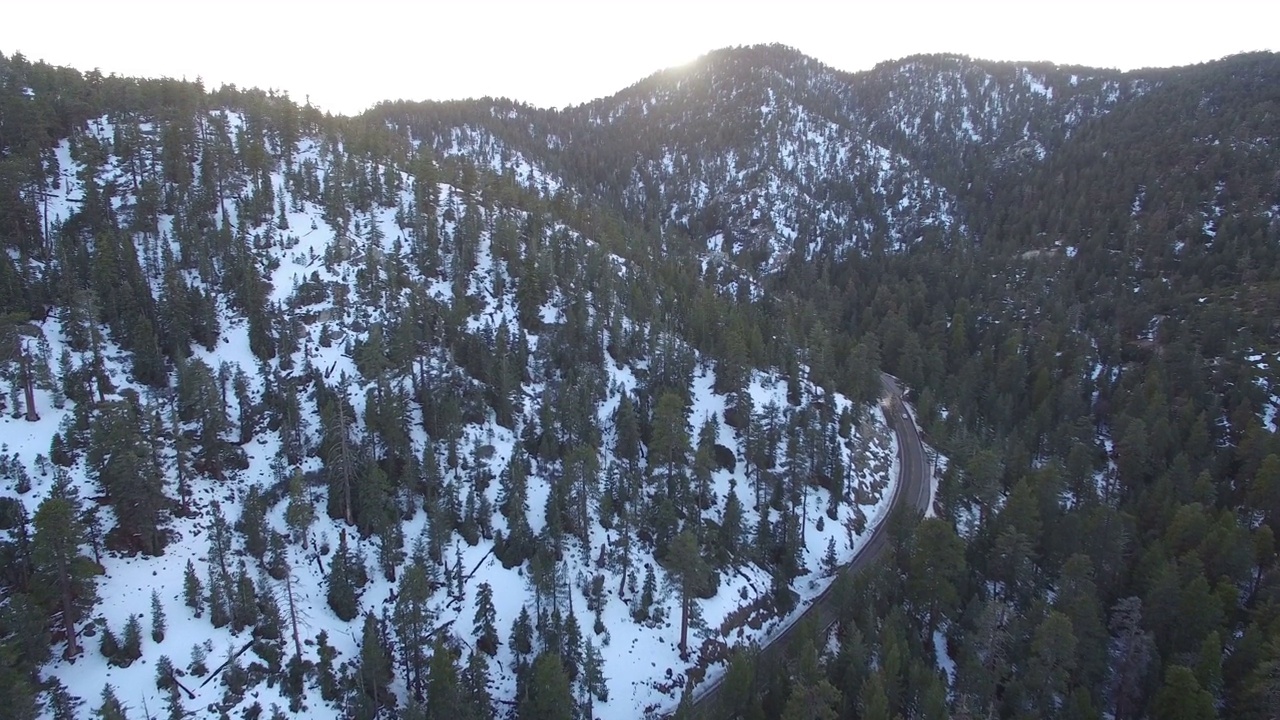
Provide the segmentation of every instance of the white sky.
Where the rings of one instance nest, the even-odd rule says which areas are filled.
[[[847,0],[843,3],[800,0],[722,2],[698,0],[516,2],[512,0],[293,2],[282,0],[126,0],[117,2],[2,0],[0,50],[75,68],[127,75],[203,78],[209,88],[225,83],[284,90],[300,102],[307,96],[325,110],[354,114],[382,99],[449,99],[489,95],[510,97],[542,106],[565,106],[608,95],[662,68],[687,62],[710,50],[731,45],[781,41],[844,71],[866,69],[878,62],[924,52],[954,52],[998,60],[1038,60],[1126,69],[1196,63],[1243,51],[1279,49],[1280,2],[1255,0],[1150,1],[1128,0],[1054,2],[995,0]]]

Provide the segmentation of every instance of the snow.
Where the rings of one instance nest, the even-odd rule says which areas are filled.
[[[543,170],[521,153],[510,148],[486,130],[472,127],[460,127],[451,129],[449,140],[441,149],[443,153],[450,156],[467,158],[480,167],[486,168],[500,175],[510,172],[517,182],[522,186],[549,196],[554,194],[564,187],[564,183],[556,176]]]
[[[929,459],[930,477],[930,494],[929,503],[925,513],[925,517],[938,517],[936,512],[939,486],[942,478],[950,465],[950,461],[948,457],[939,453],[929,446],[925,446],[927,455]]]
[[[1034,93],[1042,96],[1049,100],[1053,100],[1053,92],[1052,88],[1046,86],[1043,79],[1036,76],[1028,70],[1024,68],[1022,71],[1023,79],[1030,90]]]
[[[936,630],[932,638],[936,664],[946,675],[948,688],[954,687],[956,670],[956,663],[950,656],[947,649],[947,644],[945,636],[941,630]]]

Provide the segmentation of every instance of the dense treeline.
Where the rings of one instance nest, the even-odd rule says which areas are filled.
[[[876,337],[884,366],[909,382],[932,440],[951,457],[937,507],[943,517],[900,532],[890,559],[852,590],[848,616],[839,627],[840,650],[822,675],[805,675],[803,654],[782,682],[761,690],[763,716],[775,716],[806,702],[803,717],[1273,717],[1276,694],[1276,470],[1280,468],[1280,440],[1263,423],[1269,372],[1257,359],[1277,349],[1271,308],[1280,240],[1274,170],[1280,163],[1275,147],[1278,62],[1268,54],[1157,74],[1154,85],[1106,115],[1080,125],[1041,162],[1002,167],[937,143],[932,150],[976,181],[958,180],[976,244],[943,252],[926,244],[900,256],[859,256],[827,269],[797,263],[777,283],[809,297],[817,316],[836,316],[855,336]],[[944,703],[936,687],[941,678],[950,690]],[[839,691],[814,696],[823,681]]]

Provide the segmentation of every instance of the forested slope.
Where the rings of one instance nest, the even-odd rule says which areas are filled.
[[[1280,59],[1251,54],[1193,67],[1127,72],[922,55],[847,74],[778,46],[727,49],[582,106],[547,111],[507,100],[383,104],[356,118],[332,117],[270,93],[86,75],[11,58],[0,64],[0,306],[5,312],[7,462],[3,682],[17,709],[62,697],[54,678],[92,677],[82,716],[109,681],[197,710],[306,705],[311,715],[625,716],[668,709],[707,672],[721,672],[741,717],[1265,718],[1279,713],[1276,533],[1280,519],[1276,298],[1280,211]],[[844,588],[847,611],[832,638],[813,637],[793,662],[757,675],[745,646],[818,591],[883,508],[893,449],[875,405],[881,368],[902,378],[945,473],[931,519],[894,522],[892,550],[880,565]],[[121,587],[145,599],[151,562],[190,557],[199,586],[188,608],[178,567],[159,600],[176,632],[199,628],[225,649],[254,645],[195,700],[154,679],[160,640],[100,663],[106,628],[121,634],[141,600],[92,599]],[[311,609],[296,644],[286,607],[295,580]],[[170,659],[185,674],[190,639]]]
[[[466,160],[442,162],[395,129],[329,116],[271,94],[174,82],[83,76],[12,58],[4,68],[5,306],[4,531],[4,688],[15,717],[95,711],[304,714],[314,717],[541,715],[540,707],[619,718],[674,705],[682,688],[723,666],[728,647],[761,638],[819,594],[887,508],[895,448],[875,401],[876,368],[853,398],[833,391],[838,358],[800,354],[780,298],[741,302],[699,281],[697,256],[662,254],[651,236],[585,201],[547,197]]]

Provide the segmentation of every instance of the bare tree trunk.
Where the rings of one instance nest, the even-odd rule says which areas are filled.
[[[211,681],[232,662],[253,646],[253,641],[249,641],[242,648],[232,655],[221,665],[210,674],[200,686],[203,687]]]
[[[76,633],[73,620],[74,616],[73,598],[69,581],[69,568],[62,568],[60,574],[61,600],[64,631],[66,635],[66,647],[64,655],[65,659],[71,659],[80,653],[80,649],[76,640]]]
[[[343,396],[337,402],[337,409],[339,425],[340,460],[342,465],[341,469],[343,482],[342,493],[344,519],[347,525],[354,525],[351,494],[351,473],[344,405],[346,398],[344,389]]]
[[[681,633],[679,645],[681,660],[687,660],[689,654],[687,640],[689,622],[690,600],[691,590],[686,587],[682,587],[681,608]]]
[[[286,585],[286,592],[288,603],[293,640],[294,640],[296,656],[301,659],[302,652],[298,627],[295,602],[292,590],[292,576],[291,569],[286,565],[285,579]]]
[[[40,418],[35,408],[34,385],[34,381],[33,374],[31,370],[31,358],[24,345],[21,355],[22,359],[22,368],[26,405],[26,415],[25,419],[30,422],[37,422]]]

